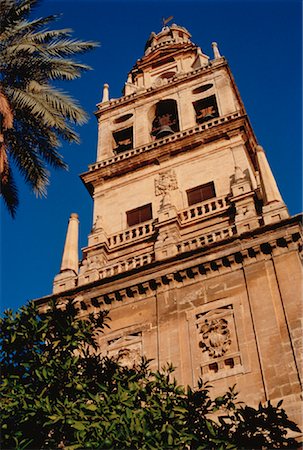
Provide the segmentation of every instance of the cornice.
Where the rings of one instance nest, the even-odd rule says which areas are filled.
[[[233,133],[237,130],[245,130],[246,134],[250,136],[251,130],[246,115],[241,115],[241,112],[236,112],[216,118],[213,120],[186,130],[175,133],[174,134],[145,145],[125,152],[102,161],[90,165],[88,171],[80,175],[83,182],[92,193],[92,185],[102,182],[107,179],[120,176],[150,164],[159,164],[160,160],[165,157],[169,157],[192,150],[200,146],[204,146],[216,140],[222,139],[229,140]]]
[[[69,298],[81,298],[85,305],[81,308],[86,310],[97,306],[106,305],[125,299],[146,298],[156,291],[166,290],[171,283],[175,285],[185,285],[197,281],[235,271],[249,265],[273,258],[286,252],[302,250],[302,215],[300,214],[277,223],[264,226],[241,235],[236,235],[225,240],[175,256],[166,261],[156,261],[142,267],[71,289],[62,293],[51,295],[35,300],[38,306],[45,304],[52,298],[56,299]]]

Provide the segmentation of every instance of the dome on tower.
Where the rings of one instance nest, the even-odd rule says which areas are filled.
[[[162,28],[161,32],[157,34],[153,32],[151,34],[145,45],[145,56],[149,55],[152,52],[160,48],[173,46],[176,44],[190,44],[191,42],[190,40],[191,36],[187,29],[181,26],[174,24],[173,23],[170,27],[166,26]]]

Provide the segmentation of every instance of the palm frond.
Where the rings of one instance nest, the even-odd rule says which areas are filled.
[[[91,70],[91,67],[87,65],[75,62],[71,60],[63,59],[65,60],[57,59],[53,58],[53,59],[44,60],[41,61],[41,65],[44,66],[47,74],[51,80],[72,80],[81,77],[81,72]]]
[[[46,17],[37,19],[30,21],[25,20],[17,23],[15,25],[0,31],[0,38],[3,42],[5,38],[11,41],[11,40],[19,38],[29,33],[33,33],[49,23],[58,17],[55,15],[51,15]],[[0,5],[3,1],[1,0]],[[65,31],[70,31],[69,29]],[[67,32],[67,37],[69,34]]]
[[[72,33],[72,29],[65,28],[67,29],[49,30],[44,30],[40,31],[37,33],[32,33],[30,37],[31,37],[31,39],[37,43],[47,43],[54,39],[68,38],[71,34]]]
[[[49,56],[60,57],[67,55],[80,54],[92,49],[98,46],[98,43],[91,41],[83,41],[72,39],[59,39],[61,40],[56,39],[49,43],[49,45],[45,46],[42,51]]]
[[[8,141],[9,143],[9,153],[24,178],[26,183],[30,185],[35,195],[38,197],[46,196],[47,190],[47,186],[49,183],[49,171],[45,167],[45,165],[42,160],[38,155],[35,149],[31,147],[30,143],[24,140],[22,134],[14,133]],[[19,151],[21,147],[22,152]]]
[[[14,219],[16,212],[19,203],[18,196],[18,192],[13,176],[12,172],[7,160],[6,159],[5,167],[3,171],[0,175],[0,193],[9,212]],[[1,155],[3,150],[0,149]]]
[[[27,148],[34,149],[36,153],[40,155],[46,162],[55,168],[64,169],[68,168],[67,164],[63,161],[63,157],[55,149],[61,146],[61,142],[58,136],[58,133],[48,127],[43,125],[39,119],[33,117],[23,116],[21,114],[19,118],[17,115],[18,123],[18,127],[14,131],[15,136],[12,139],[16,146],[22,143],[22,138],[27,132],[26,144]]]
[[[33,8],[39,4],[40,0],[0,0],[0,126],[2,152],[0,156],[1,180],[4,200],[10,213],[14,216],[18,201],[17,192],[9,164],[9,160],[14,163],[36,195],[45,195],[49,177],[48,167],[67,168],[62,156],[57,150],[63,141],[80,143],[79,137],[71,125],[84,123],[87,119],[86,113],[74,99],[64,92],[52,86],[52,82],[58,80],[71,80],[79,78],[83,72],[91,69],[89,66],[73,60],[71,56],[83,53],[96,47],[98,43],[71,39],[71,29],[50,30],[46,28],[50,22],[56,19],[55,15],[30,20],[29,15]]]
[[[17,3],[16,1],[12,0],[2,0],[0,8],[0,30],[1,34],[5,29],[12,27],[19,22],[28,16],[31,11],[39,2],[39,0],[23,0]]]
[[[54,89],[49,86],[38,85],[42,88],[40,92],[42,96],[46,101],[48,105],[56,111],[60,113],[63,117],[77,124],[82,124],[87,122],[87,115],[84,110],[80,107],[74,99],[59,89]],[[37,90],[37,84],[36,87]]]
[[[11,104],[16,108],[23,109],[27,114],[29,113],[38,118],[42,121],[44,125],[58,129],[64,129],[66,125],[64,118],[60,112],[60,111],[54,109],[47,101],[43,93],[35,93],[22,90],[18,88],[7,88],[7,92],[11,100]]]

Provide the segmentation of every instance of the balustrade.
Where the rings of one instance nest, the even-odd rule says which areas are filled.
[[[102,268],[103,269],[99,270],[100,279],[106,278],[137,268],[141,267],[152,262],[153,258],[153,254],[145,254],[136,257],[130,258],[126,260],[118,262],[110,266]]]
[[[228,207],[226,197],[221,197],[219,198],[210,199],[208,200],[191,206],[183,210],[179,213],[179,217],[182,223],[190,221],[200,217],[209,215],[215,212],[222,211]]]
[[[114,234],[108,237],[108,244],[110,248],[125,244],[125,243],[132,242],[143,237],[153,234],[154,230],[154,226],[153,221],[148,221],[127,229],[119,233]]]
[[[226,239],[226,238],[231,237],[235,234],[235,227],[229,227],[224,229],[212,232],[206,234],[190,240],[181,242],[177,247],[178,253],[181,253],[203,247],[215,242]]]

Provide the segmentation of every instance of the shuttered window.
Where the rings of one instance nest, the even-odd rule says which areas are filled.
[[[186,191],[187,193],[188,201],[188,205],[190,206],[194,204],[199,203],[208,199],[212,198],[216,196],[215,191],[214,184],[215,183],[212,182],[205,184]]]
[[[152,219],[152,205],[150,204],[146,204],[148,205],[145,205],[127,212],[126,211],[127,217],[127,222],[128,226],[132,226]]]

